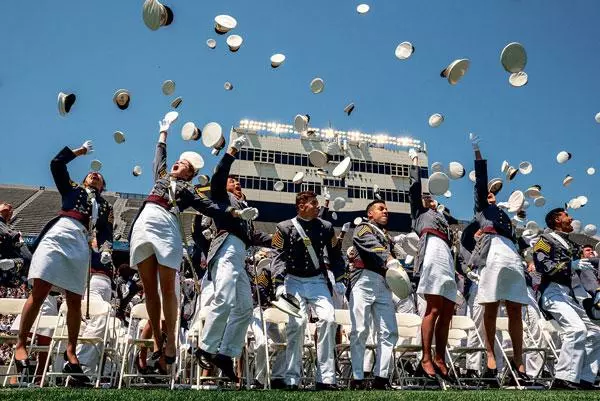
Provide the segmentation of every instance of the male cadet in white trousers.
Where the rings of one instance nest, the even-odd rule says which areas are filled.
[[[328,280],[324,262],[324,249],[329,256],[329,265],[335,276],[337,292],[345,292],[345,266],[333,227],[330,223],[318,218],[319,206],[316,193],[310,191],[297,193],[296,200],[297,217],[279,223],[273,236],[272,246],[277,252],[273,268],[275,276],[276,297],[286,294],[296,297],[299,301],[301,318],[290,317],[287,327],[287,336],[288,346],[286,350],[286,382],[289,389],[297,389],[301,378],[304,332],[307,325],[308,306],[313,308],[317,316],[317,375],[316,390],[336,389],[335,364],[334,355],[336,324],[334,320],[334,309],[332,301],[332,285]]]
[[[388,220],[388,213],[386,203],[381,200],[375,200],[368,205],[366,210],[368,221],[360,223],[354,230],[353,243],[364,265],[363,269],[355,270],[351,278],[350,303],[350,310],[352,326],[350,337],[353,377],[351,388],[358,389],[365,388],[364,381],[363,361],[367,339],[372,322],[377,333],[373,333],[373,338],[377,338],[376,347],[376,363],[373,371],[374,377],[372,388],[377,389],[386,389],[390,388],[389,376],[393,353],[393,349],[398,339],[398,330],[395,315],[395,306],[392,298],[392,294],[385,281],[386,264],[395,258],[392,252],[393,244],[385,230]]]
[[[234,369],[233,358],[240,356],[248,327],[252,319],[253,305],[250,282],[245,267],[246,248],[251,245],[268,246],[271,239],[270,235],[254,231],[252,220],[259,214],[256,209],[254,218],[247,221],[243,219],[214,217],[217,234],[211,241],[207,259],[208,268],[205,282],[213,283],[214,295],[208,307],[209,311],[206,317],[199,348],[196,353],[199,365],[206,370],[212,364],[221,370],[223,374],[233,381],[238,379]],[[224,207],[232,207],[239,210],[247,208],[238,178],[230,175],[230,169],[237,153],[246,142],[246,138],[242,136],[233,141],[232,146],[217,165],[211,181],[211,199]]]
[[[541,294],[540,306],[543,313],[556,320],[561,329],[562,345],[560,355],[555,367],[556,373],[552,387],[562,389],[592,389],[598,370],[598,363],[600,356],[600,328],[591,322],[582,306],[577,302],[572,287],[572,270],[592,270],[594,266],[585,259],[577,260],[572,260],[579,255],[579,247],[568,239],[568,234],[574,230],[571,225],[572,219],[563,208],[557,208],[550,211],[545,218],[546,224],[551,230],[542,234],[534,246],[534,261],[537,271],[542,275],[540,289]]]

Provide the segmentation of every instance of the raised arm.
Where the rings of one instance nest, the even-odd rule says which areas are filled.
[[[86,141],[81,147],[73,150],[65,146],[52,160],[50,164],[50,169],[55,183],[59,192],[63,195],[69,192],[72,188],[70,176],[67,168],[67,164],[78,156],[93,152],[93,146],[91,141]]]
[[[482,211],[486,207],[488,206],[487,198],[488,192],[488,185],[487,162],[482,157],[479,146],[480,139],[477,135],[470,133],[469,137],[474,151],[475,157],[474,167],[476,176],[474,190],[474,209],[475,213]]]
[[[330,266],[330,270],[333,272],[336,282],[343,282],[347,278],[346,269],[346,265],[343,258],[341,251],[341,246],[338,246],[338,241],[334,231],[333,226],[330,225],[326,235],[330,237],[326,243],[327,253],[329,257]]]
[[[232,164],[235,160],[235,153],[230,150],[226,153],[223,156],[216,167],[210,183],[211,193],[211,198],[218,202],[224,202],[228,200],[227,186],[227,182]]]
[[[411,218],[416,219],[420,214],[426,210],[423,205],[422,198],[422,187],[420,173],[420,168],[418,164],[418,155],[414,149],[409,149],[409,156],[412,161],[412,166],[410,167],[409,186],[409,200],[411,208]]]

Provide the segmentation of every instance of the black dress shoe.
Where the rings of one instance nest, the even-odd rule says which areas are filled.
[[[238,378],[235,372],[234,367],[233,359],[231,357],[221,354],[217,354],[213,360],[214,365],[221,370],[222,374],[224,375],[232,381],[237,382]]]
[[[271,379],[271,389],[285,389],[287,386],[284,379],[281,378]]]
[[[316,382],[315,387],[315,389],[321,391],[321,390],[330,391],[336,391],[341,389],[335,384],[328,384],[324,383]]]
[[[555,379],[552,384],[551,389],[554,390],[579,390],[580,388],[579,384],[565,380],[559,379]]]
[[[350,382],[350,389],[353,390],[365,390],[366,388],[366,384],[365,380],[361,379],[352,379]]]
[[[215,357],[215,355],[205,351],[200,348],[198,348],[195,352],[195,356],[198,363],[203,369],[211,369],[213,365]]]
[[[597,390],[597,387],[594,386],[594,383],[588,381],[582,380],[580,380],[579,384],[579,388],[582,390]]]
[[[470,379],[476,379],[480,378],[479,373],[477,370],[473,369],[467,369],[464,375],[463,374],[463,378]]]
[[[80,364],[75,364],[68,362],[63,366],[62,372],[69,375],[75,381],[81,383],[89,383],[90,381],[89,377],[85,375],[82,369]]]
[[[499,388],[498,376],[498,372],[497,369],[491,369],[486,367],[486,369],[485,369],[480,377],[481,379],[485,379],[489,380],[485,383],[491,388]]]
[[[389,379],[383,377],[375,376],[375,377],[372,383],[372,389],[379,390],[387,390],[391,389],[391,387]]]

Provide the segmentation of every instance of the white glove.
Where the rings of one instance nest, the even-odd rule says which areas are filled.
[[[159,122],[159,132],[168,132],[168,131],[170,127],[171,121],[165,118],[160,121]]]
[[[589,263],[589,259],[582,259],[578,260],[574,260],[572,264],[572,269],[575,270],[579,271],[590,270],[594,270],[594,266],[590,261]]]
[[[202,231],[202,235],[208,240],[212,239],[212,231],[210,229],[206,229]]]
[[[327,187],[323,187],[322,191],[322,195],[323,195],[325,200],[330,200],[331,196],[331,195],[328,190]]]
[[[467,278],[476,283],[480,282],[479,281],[480,276],[474,271],[468,271],[467,274]]]
[[[15,267],[15,263],[14,260],[10,259],[1,259],[0,262],[0,270],[5,271],[13,269]]]
[[[275,294],[276,298],[279,298],[286,293],[284,285],[279,285],[276,289]]]
[[[470,133],[469,136],[469,140],[470,140],[474,151],[479,151],[479,143],[481,140],[476,134],[472,133]]]
[[[111,262],[112,261],[112,257],[110,252],[108,251],[103,251],[101,254],[100,262],[103,264],[107,264]]]
[[[508,202],[501,202],[497,203],[497,206],[502,209],[508,209],[509,207],[509,206]]]
[[[346,292],[346,287],[343,283],[339,282],[336,282],[333,287],[334,292],[339,295],[344,295]]]
[[[345,233],[348,232],[351,226],[351,223],[349,222],[347,222],[343,224],[341,231]]]
[[[410,150],[409,148],[408,154],[411,160],[411,161],[415,161],[413,160],[418,157],[417,151],[413,148],[411,148]]]
[[[393,237],[392,240],[395,243],[403,243],[406,237],[406,235],[404,234],[400,234]]]
[[[189,257],[189,255],[187,249],[185,247],[181,250],[183,250],[183,257],[185,258]]]
[[[231,146],[234,149],[238,151],[245,145],[246,145],[248,141],[246,136],[242,135],[234,140]]]
[[[238,217],[242,219],[247,221],[250,220],[255,220],[258,216],[259,214],[258,209],[249,207],[241,210],[237,213]]]
[[[93,146],[93,142],[90,140],[86,140],[82,145],[82,147],[86,150],[86,154],[88,154],[92,153],[94,149]]]

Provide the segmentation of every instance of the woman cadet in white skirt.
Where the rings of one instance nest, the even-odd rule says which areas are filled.
[[[484,325],[487,354],[487,365],[482,377],[493,378],[497,376],[495,348],[496,320],[500,302],[504,301],[509,321],[509,331],[514,352],[512,364],[519,380],[528,380],[523,363],[522,347],[523,341],[522,306],[528,304],[528,296],[522,261],[516,246],[516,239],[510,217],[496,204],[496,198],[492,187],[488,188],[487,161],[483,159],[479,147],[479,138],[471,133],[470,138],[475,154],[475,219],[479,225],[479,229],[474,249],[469,264],[479,269],[479,281],[476,302],[484,306]]]
[[[419,235],[418,250],[414,265],[414,272],[419,274],[419,284],[417,290],[417,294],[426,300],[426,308],[421,327],[423,358],[420,363],[417,370],[419,374],[433,380],[438,376],[447,381],[451,380],[445,360],[445,352],[450,324],[454,310],[457,294],[454,263],[450,248],[451,243],[449,225],[445,215],[436,210],[437,202],[430,197],[422,196],[421,170],[418,164],[418,155],[414,149],[409,149],[409,155],[413,163],[410,170],[410,180],[409,197],[411,208],[412,228]],[[432,342],[434,335],[436,344],[434,356],[432,360]]]
[[[183,244],[176,213],[190,207],[209,217],[230,213],[236,217],[247,218],[248,214],[246,210],[236,210],[219,206],[211,201],[191,184],[192,179],[203,165],[203,161],[200,155],[194,152],[184,152],[167,172],[167,151],[166,146],[167,132],[172,121],[165,119],[159,122],[160,133],[154,160],[154,185],[133,223],[130,235],[130,266],[138,270],[143,284],[147,308],[154,341],[154,351],[152,359],[155,363],[155,367],[165,374],[166,366],[175,363],[176,347],[176,321],[179,317],[176,288],[176,279],[183,256]],[[161,299],[158,292],[159,285],[162,296],[162,308],[165,320],[165,327],[161,331]],[[160,334],[166,332],[166,344]]]
[[[63,148],[50,163],[51,173],[61,197],[62,206],[58,216],[45,225],[36,242],[28,278],[33,284],[32,291],[23,309],[15,352],[17,368],[21,370],[28,365],[26,345],[27,337],[43,303],[53,287],[65,291],[68,310],[67,315],[68,339],[64,358],[67,363],[62,370],[66,373],[78,374],[75,379],[86,381],[76,354],[76,348],[81,319],[81,302],[88,274],[90,253],[90,243],[97,249],[103,249],[102,261],[109,262],[112,245],[113,227],[113,219],[112,206],[100,195],[105,187],[104,177],[98,172],[90,172],[81,184],[71,181],[66,165],[78,156],[90,153],[93,149],[91,141],[86,141],[80,148],[72,150],[67,147]]]

